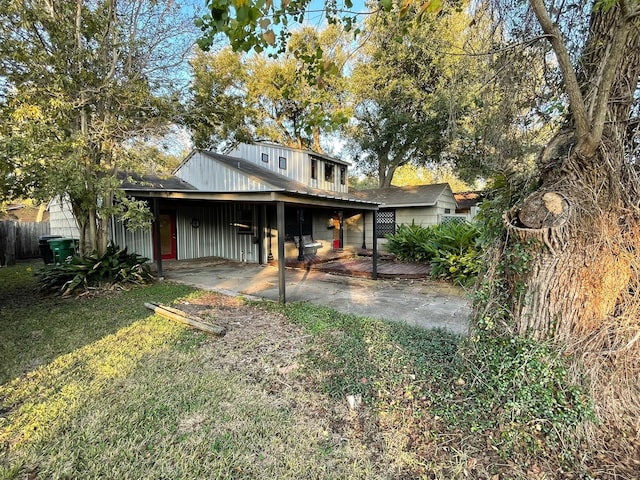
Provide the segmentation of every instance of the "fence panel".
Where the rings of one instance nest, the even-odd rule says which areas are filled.
[[[50,227],[48,222],[19,222],[11,220],[0,221],[0,265],[11,265],[15,264],[16,259],[23,259],[36,257],[40,257],[39,242],[41,236],[48,235],[50,231]]]

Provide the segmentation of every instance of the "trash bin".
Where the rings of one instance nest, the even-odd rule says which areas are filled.
[[[62,238],[58,235],[46,235],[39,238],[39,247],[41,255],[45,265],[53,263],[54,259],[53,258],[53,253],[50,246],[51,245],[47,242],[52,239]]]
[[[76,245],[76,239],[70,238],[58,238],[54,239],[50,239],[48,242],[52,251],[54,263],[59,264],[64,262],[67,258],[75,253]]]

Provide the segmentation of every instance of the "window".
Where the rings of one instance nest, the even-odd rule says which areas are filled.
[[[334,164],[329,163],[325,163],[324,170],[324,175],[325,181],[329,182],[333,182],[334,180]]]
[[[445,208],[444,211],[445,214],[449,214],[451,213],[451,209],[449,208]]]
[[[269,159],[269,155],[265,153],[263,153],[262,152],[261,157],[262,162],[268,163]]]
[[[253,234],[253,212],[251,206],[244,204],[236,206],[236,221],[231,224],[232,226],[237,228],[237,233],[242,235],[243,234]]]
[[[391,235],[395,234],[396,221],[395,220],[395,210],[379,210],[377,213],[377,220],[376,224],[377,230],[377,238],[385,238],[386,235]]]
[[[341,166],[340,169],[340,183],[341,185],[345,185],[346,183],[346,166]]]
[[[287,167],[287,161],[286,157],[279,156],[279,168],[282,169],[286,169]]]
[[[317,159],[313,158],[311,160],[311,179],[317,179],[317,163],[318,163]]]

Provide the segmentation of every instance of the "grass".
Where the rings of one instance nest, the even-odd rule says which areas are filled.
[[[557,444],[546,458],[543,446],[520,457],[505,455],[503,433],[519,434],[517,423],[507,431],[500,422],[513,396],[481,396],[505,381],[501,378],[471,378],[460,352],[462,339],[454,334],[338,313],[332,309],[304,303],[287,305],[246,303],[179,285],[158,284],[90,297],[60,299],[38,295],[32,273],[39,265],[31,263],[0,269],[0,358],[3,368],[0,384],[0,480],[66,478],[178,479],[197,478],[359,479],[396,478],[555,478],[557,465],[544,463],[551,455],[560,457]],[[142,306],[145,301],[157,301],[208,314],[229,330],[225,338],[211,337],[153,315]],[[358,409],[348,408],[346,398],[363,399]],[[509,347],[519,356],[520,345]],[[517,390],[509,373],[510,390]],[[568,468],[560,475],[569,478]],[[522,368],[525,377],[532,371]]]
[[[247,352],[232,361],[237,366],[250,354],[249,349],[260,351],[268,336],[254,336],[242,344],[224,344],[229,335],[221,340],[189,330],[137,307],[148,299],[170,303],[180,297],[193,300],[203,293],[179,285],[151,285],[103,297],[57,300],[36,294],[31,274],[36,265],[22,265],[0,271],[1,284],[13,286],[2,290],[2,312],[3,360],[11,361],[0,387],[0,478],[172,478],[384,478],[368,455],[337,438],[327,418],[296,407],[307,404],[318,410],[324,404],[321,395],[287,387],[280,378],[227,366],[220,356]],[[292,331],[291,338],[298,338],[299,331]]]

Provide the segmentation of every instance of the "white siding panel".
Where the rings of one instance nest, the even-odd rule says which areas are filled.
[[[79,238],[79,230],[69,202],[66,198],[64,199],[57,197],[50,202],[49,206],[50,220],[50,234],[73,238]]]
[[[334,179],[331,183],[324,180],[324,166],[327,161],[321,158],[317,158],[317,179],[311,179],[311,156],[306,151],[294,150],[273,145],[263,144],[252,145],[248,144],[241,144],[228,155],[245,159],[262,167],[311,187],[333,192],[348,193],[348,167],[345,177],[345,185],[340,184],[340,170],[341,164],[334,163]],[[287,166],[285,170],[279,168],[279,160],[281,156],[287,159]],[[268,155],[268,162],[262,162],[262,153]]]

